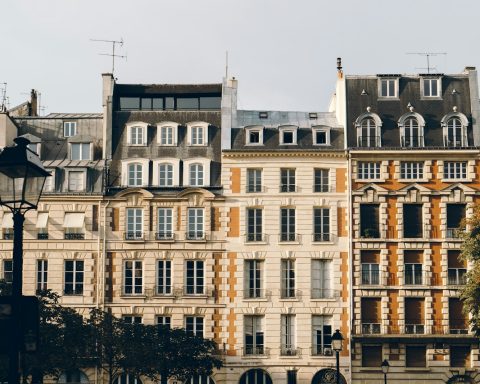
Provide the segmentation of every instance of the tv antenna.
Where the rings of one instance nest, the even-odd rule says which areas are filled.
[[[7,83],[5,82],[1,83],[0,84],[0,94],[1,98],[0,107],[0,111],[2,111],[6,110],[7,96],[6,97]]]
[[[115,49],[117,44],[121,47],[122,47],[124,43],[122,37],[119,41],[113,40],[94,39],[90,39],[90,41],[98,42],[111,43],[112,45],[112,53],[100,53],[99,55],[111,56],[112,58],[112,74],[114,73],[115,63],[115,57],[121,58],[125,58],[126,60],[127,55],[119,55],[115,54]]]
[[[443,55],[447,55],[447,53],[445,52],[410,52],[406,54],[409,55],[414,55],[425,56],[427,61],[427,67],[425,68],[418,68],[421,69],[427,69],[427,72],[429,75],[430,71],[431,70],[436,70],[436,67],[431,67],[430,64],[430,57],[433,56]]]

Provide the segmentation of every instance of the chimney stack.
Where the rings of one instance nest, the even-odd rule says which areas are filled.
[[[339,56],[337,59],[337,77],[340,79],[344,78],[343,77],[342,60]]]
[[[29,116],[38,116],[38,108],[37,95],[37,91],[34,89],[31,90],[30,99],[30,107]]]

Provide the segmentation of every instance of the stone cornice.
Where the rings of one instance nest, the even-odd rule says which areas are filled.
[[[334,158],[342,158],[347,159],[347,155],[346,151],[342,150],[334,151],[246,151],[228,150],[222,152],[222,156],[226,158],[232,158],[273,157],[311,157]]]

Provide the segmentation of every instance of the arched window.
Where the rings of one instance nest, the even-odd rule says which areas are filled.
[[[448,120],[447,125],[447,146],[452,147],[458,147],[467,146],[463,143],[467,141],[464,139],[464,128],[459,117],[453,117]]]
[[[250,369],[243,374],[240,379],[239,384],[272,384],[272,380],[268,373],[265,371],[261,369]]]
[[[142,126],[134,126],[130,128],[130,144],[133,145],[144,145],[144,127]]]
[[[190,165],[189,176],[189,184],[192,186],[203,186],[204,184],[204,169],[202,164],[196,163],[194,163]]]
[[[421,146],[421,141],[422,143],[419,126],[417,119],[413,117],[410,117],[405,120],[404,125],[404,134],[402,140],[402,147],[417,147]]]
[[[125,374],[125,373],[114,379],[113,384],[142,384],[142,381],[139,379],[130,374]]]
[[[159,165],[159,186],[164,187],[168,187],[173,186],[173,165],[168,163],[164,163]]]
[[[133,163],[128,165],[128,186],[141,186],[142,184],[143,170],[142,164],[138,163]]]
[[[58,384],[88,384],[89,382],[88,378],[87,377],[84,373],[79,370],[70,370],[72,371],[67,371],[61,374],[58,380]]]
[[[362,119],[361,126],[361,132],[358,138],[358,147],[374,147],[378,146],[377,143],[377,127],[374,119],[370,117]]]
[[[319,371],[313,376],[311,384],[337,383],[337,371],[331,368],[326,368]],[[340,384],[346,384],[346,380],[342,374],[340,374],[339,380]]]
[[[202,375],[195,375],[185,382],[185,384],[215,384],[215,382],[210,376]]]

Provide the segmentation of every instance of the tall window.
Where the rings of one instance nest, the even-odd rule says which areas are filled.
[[[262,170],[260,169],[247,169],[247,192],[249,193],[258,192],[262,192]]]
[[[313,355],[332,355],[331,337],[332,333],[331,316],[326,316],[312,315],[312,321]]]
[[[374,367],[378,369],[382,362],[383,357],[382,356],[382,345],[362,345],[362,367]]]
[[[440,92],[439,79],[437,78],[424,78],[423,81],[423,96],[426,97],[436,97],[440,96]]]
[[[358,162],[358,167],[357,178],[360,180],[373,180],[380,179],[380,166],[381,166],[380,162]]]
[[[423,179],[424,175],[423,171],[424,169],[424,163],[422,162],[417,162],[405,161],[400,163],[400,177],[401,179],[412,180]]]
[[[174,130],[175,128],[171,126],[162,126],[160,129],[160,144],[163,145],[173,145],[174,143]]]
[[[168,295],[172,293],[171,260],[157,260],[157,294],[162,295]]]
[[[171,317],[169,316],[156,316],[156,323],[158,326],[162,326],[168,329],[171,329]]]
[[[361,284],[366,285],[376,285],[380,284],[379,273],[380,255],[379,252],[373,251],[361,251],[361,261],[362,273]]]
[[[157,236],[156,236],[158,240],[173,239],[173,208],[158,208],[158,227]]]
[[[191,145],[204,145],[204,127],[198,126],[192,126],[191,129]]]
[[[360,204],[360,236],[367,238],[380,238],[379,208],[379,204]]]
[[[185,329],[188,334],[193,335],[200,337],[204,337],[204,321],[203,317],[195,316],[187,316],[185,319]]]
[[[173,165],[171,164],[160,164],[159,167],[159,186],[162,187],[169,187],[173,186]]]
[[[292,298],[296,297],[295,282],[295,261],[290,259],[281,260],[281,298]]]
[[[281,208],[281,230],[280,241],[296,241],[295,226],[295,208]]]
[[[425,300],[422,298],[405,298],[405,334],[425,334]]]
[[[361,332],[363,334],[379,334],[381,330],[381,298],[367,298],[363,297],[361,300],[361,325],[362,323]]]
[[[446,146],[451,147],[458,147],[467,146],[467,140],[466,133],[460,119],[458,117],[454,117],[449,119],[447,123],[447,129]]]
[[[426,367],[426,345],[407,345],[405,348],[405,362],[406,367]]]
[[[259,260],[245,260],[245,269],[244,273],[245,279],[245,298],[258,298],[263,297],[262,280],[263,261]]]
[[[205,274],[204,267],[204,262],[199,260],[186,260],[186,294],[192,295],[199,294],[204,294],[204,278]]]
[[[7,284],[11,284],[13,281],[13,260],[9,259],[5,260],[3,260],[3,279]]]
[[[462,228],[466,215],[466,204],[447,204],[447,229],[446,238],[459,238],[461,233]]]
[[[314,172],[314,192],[329,192],[329,169],[315,169]]]
[[[123,321],[128,324],[142,324],[142,316],[134,315],[123,315],[122,318]]]
[[[203,165],[198,163],[195,163],[190,165],[189,174],[189,185],[194,186],[203,186],[204,184],[204,169]]]
[[[128,374],[124,373],[119,376],[113,381],[113,384],[142,384],[142,381],[138,378],[137,378],[132,374]]]
[[[256,316],[244,315],[244,333],[245,337],[244,342],[244,351],[245,355],[264,355],[264,343],[263,320],[263,316]]]
[[[421,146],[423,142],[423,138],[421,135],[419,124],[416,118],[410,117],[405,120],[403,128],[402,147],[417,147]]]
[[[454,250],[448,250],[448,285],[466,285],[466,277],[467,267],[466,260],[460,257],[460,251]]]
[[[84,261],[80,260],[65,260],[64,281],[64,291],[65,295],[79,295],[83,294],[84,280]]]
[[[37,292],[39,291],[46,290],[48,286],[47,287],[48,275],[48,260],[37,260]]]
[[[144,139],[144,127],[138,126],[132,126],[134,127],[130,127],[130,144],[133,145],[144,145],[145,140]]]
[[[404,204],[403,207],[404,237],[407,238],[423,238],[423,204]]]
[[[423,258],[422,251],[404,251],[405,282],[406,285],[419,285],[424,284],[423,277]]]
[[[444,162],[444,178],[447,179],[466,179],[467,177],[467,162]]]
[[[64,131],[64,137],[68,137],[75,136],[77,131],[77,123],[75,122],[65,122],[63,123]]]
[[[68,171],[68,191],[75,192],[84,191],[85,189],[85,172],[83,171]]]
[[[449,328],[450,334],[467,334],[469,329],[468,322],[468,316],[466,316],[463,310],[463,303],[460,298],[455,298],[449,297]]]
[[[90,151],[91,145],[90,143],[72,143],[71,146],[71,160],[91,160],[91,155]]]
[[[360,127],[360,134],[358,138],[358,147],[375,147],[379,146],[380,139],[377,135],[377,127],[375,122],[373,118],[369,117],[362,120]]]
[[[329,208],[314,208],[314,228],[313,241],[318,242],[331,241],[330,228],[330,212]]]
[[[203,239],[205,235],[204,230],[204,208],[190,208],[187,210],[188,214],[188,227],[187,238],[195,240]]]
[[[396,93],[396,84],[397,80],[395,79],[380,79],[380,97],[385,97],[385,98],[389,97],[392,98],[397,96]]]
[[[313,299],[329,298],[333,297],[333,292],[331,288],[332,262],[331,260],[327,260],[313,259],[312,262],[312,278],[311,276],[312,291],[311,295]]]
[[[281,182],[280,191],[283,192],[294,192],[296,191],[295,178],[295,169],[281,169]]]
[[[471,345],[450,345],[450,367],[464,367],[469,368],[471,365]]]
[[[143,239],[143,209],[139,208],[126,208],[126,239],[130,240],[137,239]]]
[[[294,355],[296,351],[295,350],[295,315],[288,314],[290,315],[281,315],[281,355]]]
[[[136,260],[135,261],[127,260],[124,264],[124,293],[128,295],[129,294],[143,294],[143,272],[142,261]]]
[[[128,186],[132,187],[133,186],[142,186],[143,182],[143,169],[142,164],[137,163],[133,163],[128,165]]]
[[[247,234],[246,239],[248,242],[263,241],[262,224],[262,208],[248,208],[247,211]]]

